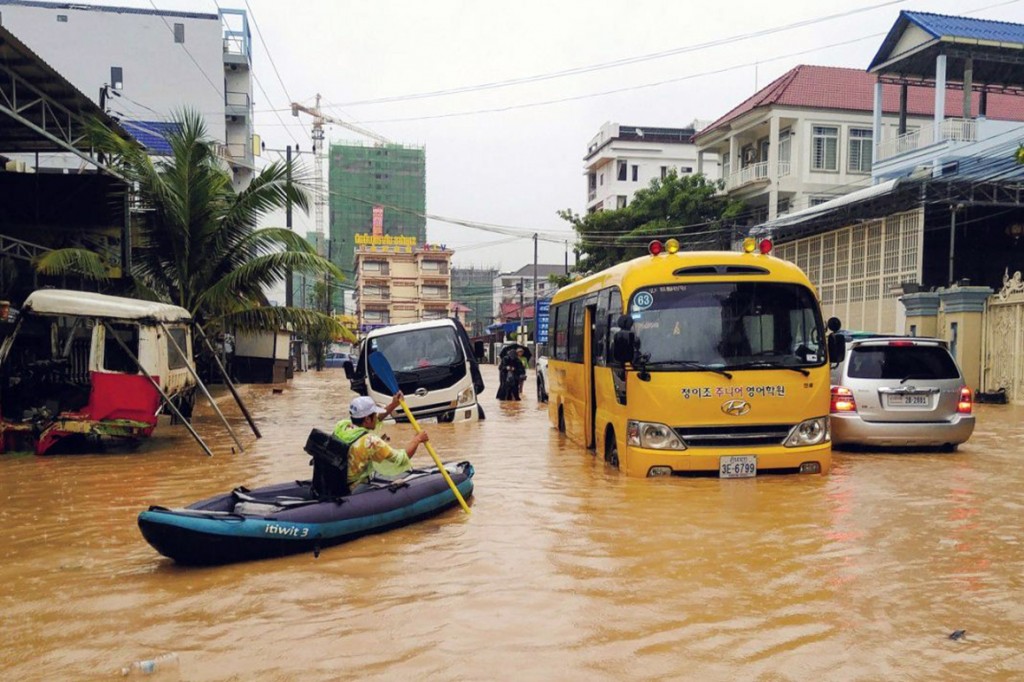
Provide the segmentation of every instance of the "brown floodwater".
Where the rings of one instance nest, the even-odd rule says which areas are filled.
[[[216,454],[205,457],[182,427],[162,426],[134,452],[112,448],[102,454],[0,456],[0,678],[7,680],[105,679],[131,661],[176,651],[180,663],[171,680],[402,679],[602,680],[641,679],[883,680],[1020,679],[1024,674],[1024,466],[1021,453],[1024,407],[981,405],[975,437],[956,453],[836,453],[832,475],[750,479],[627,479],[553,431],[530,389],[522,403],[495,402],[496,371],[485,367],[487,420],[477,424],[429,426],[432,441],[445,460],[471,459],[477,470],[471,516],[456,508],[425,522],[310,554],[213,568],[180,568],[148,547],[136,527],[136,514],[151,504],[179,506],[242,484],[252,487],[310,475],[301,447],[310,428],[331,426],[352,396],[341,370],[300,375],[279,394],[264,386],[244,387],[265,438],[253,440],[237,410],[222,400],[248,451],[233,454],[232,443],[208,410],[197,409],[197,424]],[[404,441],[409,426],[393,426],[395,440]]]

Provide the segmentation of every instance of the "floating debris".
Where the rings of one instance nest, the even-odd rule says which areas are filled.
[[[966,635],[966,631],[962,629],[959,629],[952,632],[948,637],[952,640],[957,640],[964,639]]]

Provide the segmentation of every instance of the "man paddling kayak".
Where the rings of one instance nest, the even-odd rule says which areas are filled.
[[[333,436],[349,446],[348,455],[348,484],[352,487],[368,482],[372,475],[395,476],[407,471],[412,467],[410,459],[415,453],[419,445],[429,439],[426,431],[417,432],[404,449],[393,448],[378,432],[381,420],[391,413],[400,402],[403,395],[399,391],[386,408],[380,408],[370,396],[360,396],[352,400],[349,408],[350,418],[339,422],[334,429]]]

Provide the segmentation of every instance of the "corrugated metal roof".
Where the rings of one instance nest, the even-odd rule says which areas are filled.
[[[904,11],[900,14],[936,38],[952,37],[1009,43],[1024,44],[1024,25],[994,20],[945,15],[914,11]]]
[[[152,121],[144,121],[138,120],[134,121],[124,120],[122,125],[131,135],[151,153],[156,155],[167,156],[171,154],[171,147],[167,140],[168,134],[175,132],[179,129],[178,124],[172,122]]]

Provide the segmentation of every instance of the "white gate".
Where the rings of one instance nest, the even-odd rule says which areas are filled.
[[[1004,388],[1010,401],[1024,403],[1024,282],[1021,277],[1021,273],[1017,271],[1012,278],[1005,274],[1003,290],[988,298],[983,325],[984,341],[981,386],[983,391],[996,391]]]

